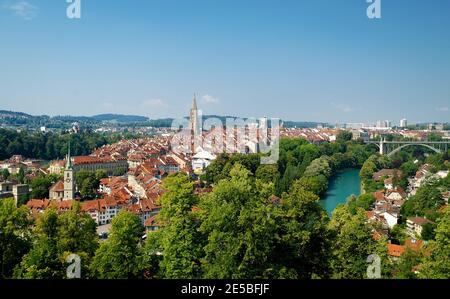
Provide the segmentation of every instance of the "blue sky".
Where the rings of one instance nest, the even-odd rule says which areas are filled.
[[[153,118],[186,116],[194,91],[198,94],[200,107],[205,113],[256,117],[267,116],[299,121],[356,122],[389,119],[396,122],[405,117],[412,122],[450,121],[450,0],[382,0],[382,19],[372,21],[366,17],[366,0],[83,0],[81,20],[71,20],[66,17],[66,0],[0,0],[0,108],[36,114],[92,115],[102,113],[144,114]]]

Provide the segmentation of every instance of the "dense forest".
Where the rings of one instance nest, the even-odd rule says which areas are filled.
[[[299,179],[302,184],[313,191],[320,196],[324,194],[328,188],[328,181],[336,172],[348,168],[360,168],[369,157],[376,152],[375,146],[350,141],[352,136],[343,131],[338,137],[338,142],[334,143],[323,143],[319,145],[311,144],[303,139],[281,139],[280,144],[280,156],[277,165],[260,165],[259,157],[255,155],[232,155],[222,154],[210,165],[206,173],[201,179],[208,184],[213,184],[223,179],[229,178],[229,174],[232,167],[235,163],[239,163],[243,165],[248,169],[259,179],[266,182],[273,182],[275,189],[275,195],[281,196],[283,192],[288,192],[293,182]]]
[[[0,161],[9,158],[13,155],[21,155],[28,158],[48,160],[59,159],[63,157],[67,154],[69,141],[71,145],[71,151],[73,155],[89,155],[94,149],[110,143],[116,142],[127,136],[122,134],[105,134],[84,132],[77,134],[47,133],[41,133],[24,131],[20,132],[13,130],[0,129]]]

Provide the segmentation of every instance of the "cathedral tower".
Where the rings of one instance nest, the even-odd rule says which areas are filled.
[[[195,136],[199,136],[201,133],[201,128],[200,123],[198,110],[196,98],[196,97],[195,93],[193,99],[192,107],[190,111],[190,119],[189,128],[191,132],[191,134]]]

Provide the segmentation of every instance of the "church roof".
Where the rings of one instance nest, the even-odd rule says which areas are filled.
[[[51,185],[50,191],[57,192],[64,192],[64,182],[61,180],[57,182],[52,186]]]

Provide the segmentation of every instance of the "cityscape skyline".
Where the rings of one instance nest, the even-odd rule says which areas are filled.
[[[438,128],[443,127],[444,124],[450,124],[446,121],[442,122],[435,121],[423,122],[413,122],[405,118],[401,118],[400,120],[387,120],[383,119],[373,120],[367,120],[363,122],[338,122],[316,121],[312,120],[310,121],[286,119],[272,118],[281,120],[282,122],[301,123],[315,123],[319,125],[324,124],[333,126],[334,125],[341,127],[357,129],[366,128],[390,128],[394,127],[401,128],[406,128],[411,125],[438,125]],[[14,114],[21,113],[35,117],[47,116],[51,118],[58,117],[72,117],[76,118],[91,117],[108,116],[109,118],[115,116],[127,116],[139,118],[140,123],[145,116],[150,120],[156,120],[188,118],[192,117],[192,106],[189,113],[185,113],[185,115],[180,117],[173,117],[153,118],[140,114],[101,113],[97,114],[75,115],[57,114],[53,115],[45,114],[30,114],[24,111],[0,110],[1,113],[9,112]],[[197,110],[205,117],[209,117],[214,116],[226,118],[239,118],[246,119],[250,118],[258,120],[263,118],[267,118],[267,116],[258,117],[237,115],[206,114],[205,115],[201,109]],[[194,101],[196,105],[196,97]]]
[[[82,2],[82,19],[70,21],[65,15],[66,1],[12,1],[0,1],[1,83],[0,108],[38,115],[93,115],[106,113],[144,115],[153,119],[183,117],[190,106],[190,97],[195,90],[199,95],[199,105],[205,114],[231,115],[241,117],[278,117],[285,120],[336,123],[359,122],[375,122],[381,119],[399,120],[406,118],[409,123],[449,122],[450,77],[449,40],[446,30],[450,25],[450,3],[407,1],[383,2],[381,20],[369,20],[366,15],[367,2],[356,0],[337,3],[333,1],[286,1],[282,7],[273,1],[209,1],[199,0],[187,3],[180,1],[136,1],[132,5],[109,1]]]

